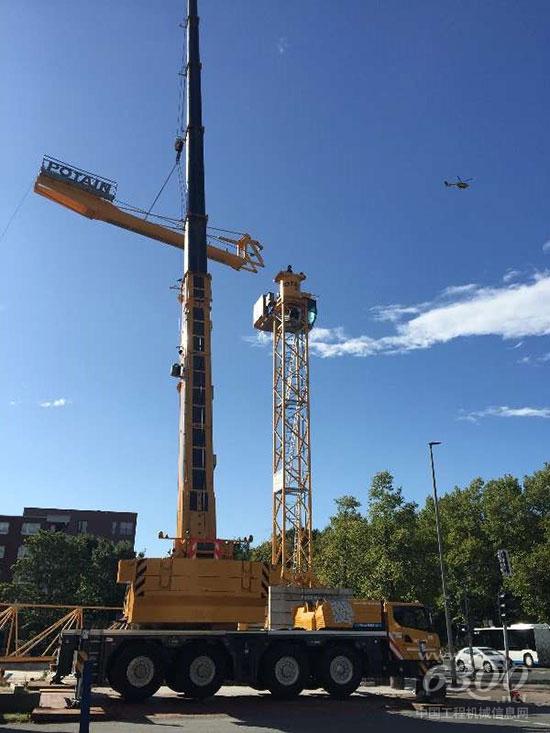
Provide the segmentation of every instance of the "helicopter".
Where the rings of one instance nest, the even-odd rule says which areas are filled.
[[[458,175],[456,182],[449,182],[445,180],[444,183],[446,187],[456,187],[460,189],[466,189],[470,187],[470,183],[468,183],[474,179],[472,178],[462,180]]]

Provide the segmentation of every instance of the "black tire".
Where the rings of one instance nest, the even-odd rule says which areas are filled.
[[[457,670],[458,671],[462,673],[465,671],[465,664],[463,660],[462,659],[458,659],[456,662],[456,666]]]
[[[534,660],[531,654],[528,653],[524,655],[523,659],[523,663],[526,667],[530,668],[534,666]]]
[[[161,652],[154,644],[135,642],[126,646],[114,655],[108,670],[108,679],[111,687],[123,697],[127,702],[139,702],[155,694],[162,684],[164,677],[163,661]]]
[[[425,701],[431,703],[443,703],[445,700],[447,692],[447,684],[445,678],[440,675],[434,675],[429,682],[425,697]]]
[[[307,684],[309,677],[309,665],[307,656],[303,650],[298,646],[290,644],[278,644],[267,650],[261,664],[262,683],[276,699],[286,699],[297,697]]]
[[[493,668],[491,663],[488,661],[484,661],[482,667],[483,665],[483,668],[484,672],[489,673],[493,672]]]
[[[183,693],[194,699],[204,699],[215,695],[222,685],[227,673],[227,658],[224,650],[217,646],[204,643],[196,643],[185,646],[176,657],[167,674],[167,684],[173,690],[179,693]]]
[[[327,648],[321,657],[320,676],[323,688],[333,697],[341,699],[347,697],[355,691],[360,684],[363,676],[363,667],[361,657],[355,649],[342,645]]]

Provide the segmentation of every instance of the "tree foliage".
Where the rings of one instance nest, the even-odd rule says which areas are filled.
[[[477,478],[464,487],[456,487],[440,496],[439,506],[451,611],[454,619],[464,619],[464,597],[468,597],[472,620],[478,624],[487,619],[498,623],[497,600],[499,589],[504,586],[514,594],[518,607],[515,620],[549,622],[550,615],[550,463],[521,480],[509,475],[487,481]],[[346,494],[335,500],[336,510],[325,528],[318,531],[315,544],[314,572],[321,584],[351,588],[357,597],[418,600],[433,608],[442,617],[443,603],[433,498],[430,491],[422,507],[407,500],[389,472],[383,471],[374,476],[364,498]],[[509,550],[514,576],[503,582],[496,557],[497,549]],[[266,542],[255,550],[258,558],[269,559],[270,543]]]
[[[122,606],[126,586],[116,583],[118,560],[135,557],[129,542],[114,543],[102,538],[86,535],[71,536],[61,532],[41,531],[25,540],[26,555],[14,564],[12,582],[0,585],[0,601],[10,603],[97,606]],[[60,612],[56,610],[34,609],[20,613],[20,639],[28,638],[59,618]],[[118,614],[112,612],[87,612],[85,623],[100,625],[112,620]]]
[[[120,605],[124,596],[124,586],[116,584],[116,577],[118,560],[135,556],[129,542],[112,543],[106,539],[84,534],[73,536],[60,532],[41,531],[35,535],[28,538],[25,544],[26,555],[14,564],[12,583],[4,584],[2,591],[3,601],[36,604],[40,603],[82,605]]]

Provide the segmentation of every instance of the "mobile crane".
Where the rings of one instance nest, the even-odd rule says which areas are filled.
[[[375,602],[349,613],[349,592],[311,588],[311,482],[307,475],[298,490],[298,510],[291,510],[299,520],[290,526],[283,516],[294,488],[287,485],[274,514],[283,518],[275,524],[273,564],[234,559],[234,541],[217,539],[213,482],[212,403],[210,334],[211,280],[207,267],[207,258],[240,269],[256,272],[263,264],[260,245],[245,233],[235,240],[220,236],[217,241],[234,246],[232,252],[208,244],[204,186],[203,137],[197,0],[188,0],[187,25],[187,127],[185,139],[176,141],[177,158],[186,147],[187,207],[183,233],[175,227],[151,222],[115,204],[116,183],[50,158],[45,158],[35,186],[36,192],[89,218],[105,221],[184,250],[184,272],[179,295],[182,311],[180,359],[171,369],[177,379],[180,404],[177,531],[170,556],[162,558],[139,558],[119,563],[118,580],[129,585],[124,608],[126,628],[62,633],[56,674],[58,680],[72,671],[76,650],[85,651],[93,662],[94,684],[108,683],[129,701],[143,700],[156,692],[162,683],[195,699],[214,695],[225,679],[269,689],[276,697],[293,697],[305,687],[324,687],[332,696],[343,697],[354,691],[364,675],[381,678],[397,673],[415,675],[419,685],[440,643],[431,629],[425,610],[417,604],[386,604]],[[287,271],[279,276],[285,307],[299,295],[302,276]],[[264,626],[267,605],[270,612],[278,591],[287,611],[283,628]],[[297,464],[309,471],[309,452],[285,465],[286,443],[279,446],[281,460],[288,473]],[[279,334],[293,333],[293,309],[284,314]],[[285,550],[286,529],[296,528],[293,553]],[[282,359],[279,374],[283,377],[288,365]],[[300,433],[310,424],[301,418]]]
[[[188,0],[187,24],[186,95],[187,126],[184,137],[176,139],[176,165],[185,149],[186,211],[183,229],[152,221],[114,203],[117,188],[115,182],[46,156],[34,187],[37,193],[91,219],[97,219],[182,249],[184,256],[184,271],[179,294],[181,310],[180,358],[170,372],[177,380],[180,406],[178,468],[178,493],[176,534],[171,538],[161,532],[159,537],[173,540],[171,556],[119,561],[118,581],[128,585],[124,608],[126,622],[134,624],[216,624],[263,623],[272,571],[267,564],[235,558],[235,541],[217,538],[214,484],[214,457],[212,434],[211,317],[211,276],[208,272],[208,259],[242,270],[256,273],[263,265],[262,246],[247,233],[236,238],[217,234],[214,241],[230,246],[230,250],[209,243],[206,212],[199,28],[197,0]]]

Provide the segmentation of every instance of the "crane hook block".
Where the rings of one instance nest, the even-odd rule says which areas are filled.
[[[179,162],[184,145],[184,139],[181,137],[176,137],[174,145],[174,148],[176,152],[176,162]]]
[[[170,376],[172,377],[179,378],[183,378],[183,375],[184,371],[182,365],[179,363],[174,363],[171,368],[170,372]]]

